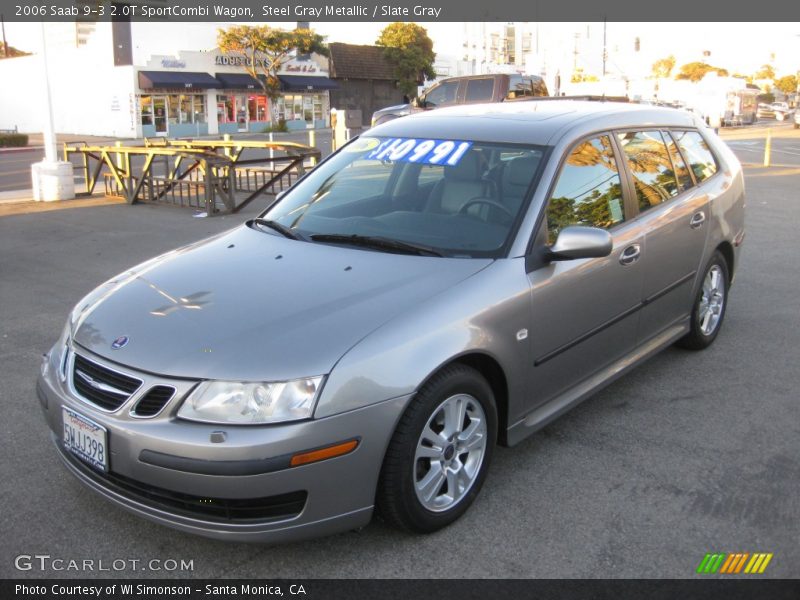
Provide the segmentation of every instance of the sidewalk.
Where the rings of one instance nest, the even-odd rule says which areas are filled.
[[[0,192],[0,217],[31,213],[46,212],[70,209],[122,204],[127,204],[123,199],[105,197],[103,193],[95,194],[89,197],[83,197],[70,200],[65,200],[50,202],[42,202],[34,201],[32,197],[32,190],[16,190],[8,192]]]
[[[144,145],[144,138],[127,138],[108,136],[96,136],[77,134],[56,134],[56,145],[60,147],[65,143],[71,144],[81,142],[85,142],[90,145],[105,144],[120,141],[128,145]],[[319,129],[282,132],[272,132],[273,139],[278,140],[288,138],[308,138],[309,132],[313,131],[317,137],[324,136],[330,136],[333,131],[329,128],[319,128]],[[28,145],[21,148],[5,148],[0,150],[13,150],[37,148],[42,148],[44,144],[43,133],[28,133]],[[229,135],[234,139],[267,139],[270,134],[266,133],[243,132]],[[210,134],[198,136],[186,136],[182,138],[162,138],[165,139],[221,139],[224,134]],[[161,138],[148,138],[152,140]]]

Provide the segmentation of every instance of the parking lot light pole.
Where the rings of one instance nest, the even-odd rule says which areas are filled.
[[[41,162],[33,164],[31,168],[33,193],[33,199],[37,201],[55,201],[75,198],[74,179],[74,170],[71,162],[59,161],[57,155],[52,102],[50,84],[45,23],[41,22],[42,53],[42,73],[44,89],[43,97],[45,101],[43,134],[45,157]]]

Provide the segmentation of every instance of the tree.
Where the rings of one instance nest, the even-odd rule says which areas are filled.
[[[671,55],[667,57],[657,60],[652,66],[652,73],[655,78],[669,78],[675,66],[676,61],[675,56]]]
[[[6,56],[3,44],[0,42],[0,59],[17,57],[29,55],[30,53],[20,50],[12,46],[8,45],[8,55]]]
[[[720,76],[728,76],[728,72],[726,69],[713,66],[703,62],[692,62],[681,66],[680,71],[676,77],[676,79],[683,80],[688,80],[695,82],[702,80],[705,75],[710,72],[715,72]]]
[[[427,33],[426,29],[414,23],[395,22],[384,28],[376,41],[376,45],[384,47],[387,60],[394,66],[394,73],[398,83],[398,88],[406,95],[414,98],[417,94],[417,87],[426,81],[434,79],[436,75],[433,65],[436,56],[433,50],[433,43]]]
[[[794,93],[797,89],[798,85],[798,80],[796,75],[787,75],[775,80],[774,85],[781,91],[785,94],[790,94]]]
[[[582,68],[577,67],[571,76],[570,83],[593,82],[597,82],[600,80],[597,76],[585,73]]]
[[[273,99],[279,95],[280,84],[277,74],[285,63],[292,59],[295,52],[300,54],[315,53],[328,56],[329,52],[323,37],[307,29],[297,29],[290,31],[264,26],[241,25],[223,29],[218,29],[217,44],[221,52],[240,58],[242,68],[252,77],[260,82],[266,94]]]
[[[757,80],[774,80],[775,76],[776,76],[774,68],[770,64],[765,64],[755,73],[753,78]]]

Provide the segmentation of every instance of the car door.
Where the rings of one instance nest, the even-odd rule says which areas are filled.
[[[641,263],[643,237],[641,229],[630,218],[633,207],[625,202],[624,190],[627,184],[619,168],[619,161],[611,134],[603,134],[580,141],[566,152],[546,207],[532,255],[542,255],[555,240],[560,230],[569,225],[582,225],[605,228],[612,234],[613,250],[607,257],[533,263],[529,273],[531,304],[530,333],[532,354],[529,388],[532,392],[532,407],[545,403],[631,351],[635,347],[643,274]]]
[[[676,141],[669,131],[643,130],[618,133],[618,141],[622,149],[638,206],[638,220],[645,232],[646,261],[642,293],[643,305],[638,338],[640,343],[657,335],[689,314],[691,310],[694,285],[706,242],[708,227],[708,196],[703,189],[696,186]]]

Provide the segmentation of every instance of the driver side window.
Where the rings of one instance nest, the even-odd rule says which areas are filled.
[[[548,234],[548,244],[553,244],[562,228],[572,225],[580,225],[597,227],[608,229],[624,221],[625,217],[621,181],[611,142],[608,136],[602,135],[579,143],[570,153],[563,166],[546,211]]]
[[[456,99],[458,85],[458,81],[451,81],[442,83],[425,94],[424,99],[426,108],[435,108],[455,103]]]

